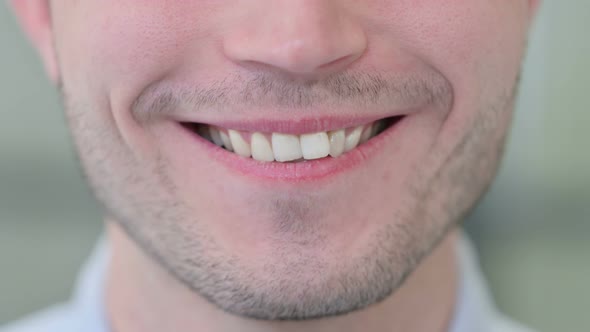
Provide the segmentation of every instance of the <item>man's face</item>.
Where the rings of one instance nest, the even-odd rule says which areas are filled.
[[[290,0],[212,1],[59,0],[51,3],[52,43],[72,134],[87,177],[110,219],[119,222],[136,243],[185,284],[227,312],[264,319],[301,319],[339,314],[365,307],[391,294],[422,259],[477,201],[494,177],[511,117],[514,94],[533,4],[524,0],[364,0],[294,1]],[[210,142],[223,143],[224,134],[231,138],[225,149]],[[360,133],[366,141],[356,145]],[[341,139],[349,151],[342,153]]]

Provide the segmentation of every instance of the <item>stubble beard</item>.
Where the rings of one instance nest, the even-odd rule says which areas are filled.
[[[287,256],[279,266],[272,267],[273,274],[259,279],[262,272],[245,265],[231,253],[225,253],[207,231],[205,225],[212,221],[193,220],[191,210],[177,195],[174,185],[165,172],[167,166],[164,158],[157,158],[148,163],[133,158],[134,154],[127,150],[118,133],[96,114],[109,112],[108,105],[93,105],[79,101],[64,88],[62,93],[67,116],[80,164],[93,193],[109,220],[115,221],[138,246],[161,267],[194,292],[226,312],[250,318],[268,320],[303,320],[340,315],[360,309],[383,300],[395,292],[416,267],[465,216],[487,189],[497,170],[505,146],[506,124],[510,122],[517,84],[507,93],[500,94],[490,102],[482,106],[473,121],[473,125],[445,155],[432,153],[405,184],[413,204],[404,211],[391,211],[392,220],[374,231],[365,251],[345,264],[330,264],[310,255]],[[303,267],[303,275],[289,275],[290,266]],[[322,275],[328,275],[332,278],[329,284]],[[330,271],[324,270],[327,265],[335,268]]]

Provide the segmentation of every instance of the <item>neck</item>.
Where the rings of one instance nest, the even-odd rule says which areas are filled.
[[[272,321],[252,320],[225,313],[182,285],[143,253],[114,222],[108,225],[109,239],[113,254],[111,258],[106,280],[106,311],[114,332],[144,332],[167,331],[187,332],[198,331],[225,332],[247,332],[251,331],[264,332],[286,332],[303,330],[313,332],[367,332],[392,332],[396,331],[413,332],[417,331],[442,332],[447,331],[452,317],[455,303],[458,275],[456,246],[458,238],[457,231],[450,232],[430,255],[426,257],[398,290],[384,301],[348,315],[305,321]]]

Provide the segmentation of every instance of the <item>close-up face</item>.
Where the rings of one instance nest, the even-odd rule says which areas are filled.
[[[322,0],[260,0],[242,1],[220,0],[152,1],[117,0],[59,0],[48,6],[52,39],[43,54],[46,67],[61,87],[68,122],[84,172],[109,221],[120,224],[140,247],[180,281],[223,310],[239,315],[264,319],[301,319],[336,315],[363,308],[392,294],[427,253],[460,221],[482,195],[495,175],[511,120],[516,89],[534,5],[530,0]]]

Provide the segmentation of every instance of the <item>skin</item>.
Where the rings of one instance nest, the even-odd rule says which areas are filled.
[[[112,257],[107,276],[105,297],[109,322],[115,331],[295,331],[447,331],[452,315],[458,280],[456,262],[457,225],[485,192],[497,171],[512,115],[514,98],[529,27],[537,5],[537,1],[471,0],[366,0],[187,1],[77,0],[12,0],[14,11],[40,54],[49,75],[63,93],[65,109],[78,155],[89,183],[104,210]],[[204,154],[189,154],[191,142],[180,139],[174,123],[186,117],[207,121],[254,121],[268,118],[289,121],[340,116],[376,115],[387,116],[402,109],[409,113],[395,130],[399,131],[350,171],[315,182],[258,181],[217,163]],[[169,99],[156,99],[167,90]],[[367,93],[377,85],[376,95]],[[355,83],[362,89],[347,89]]]

